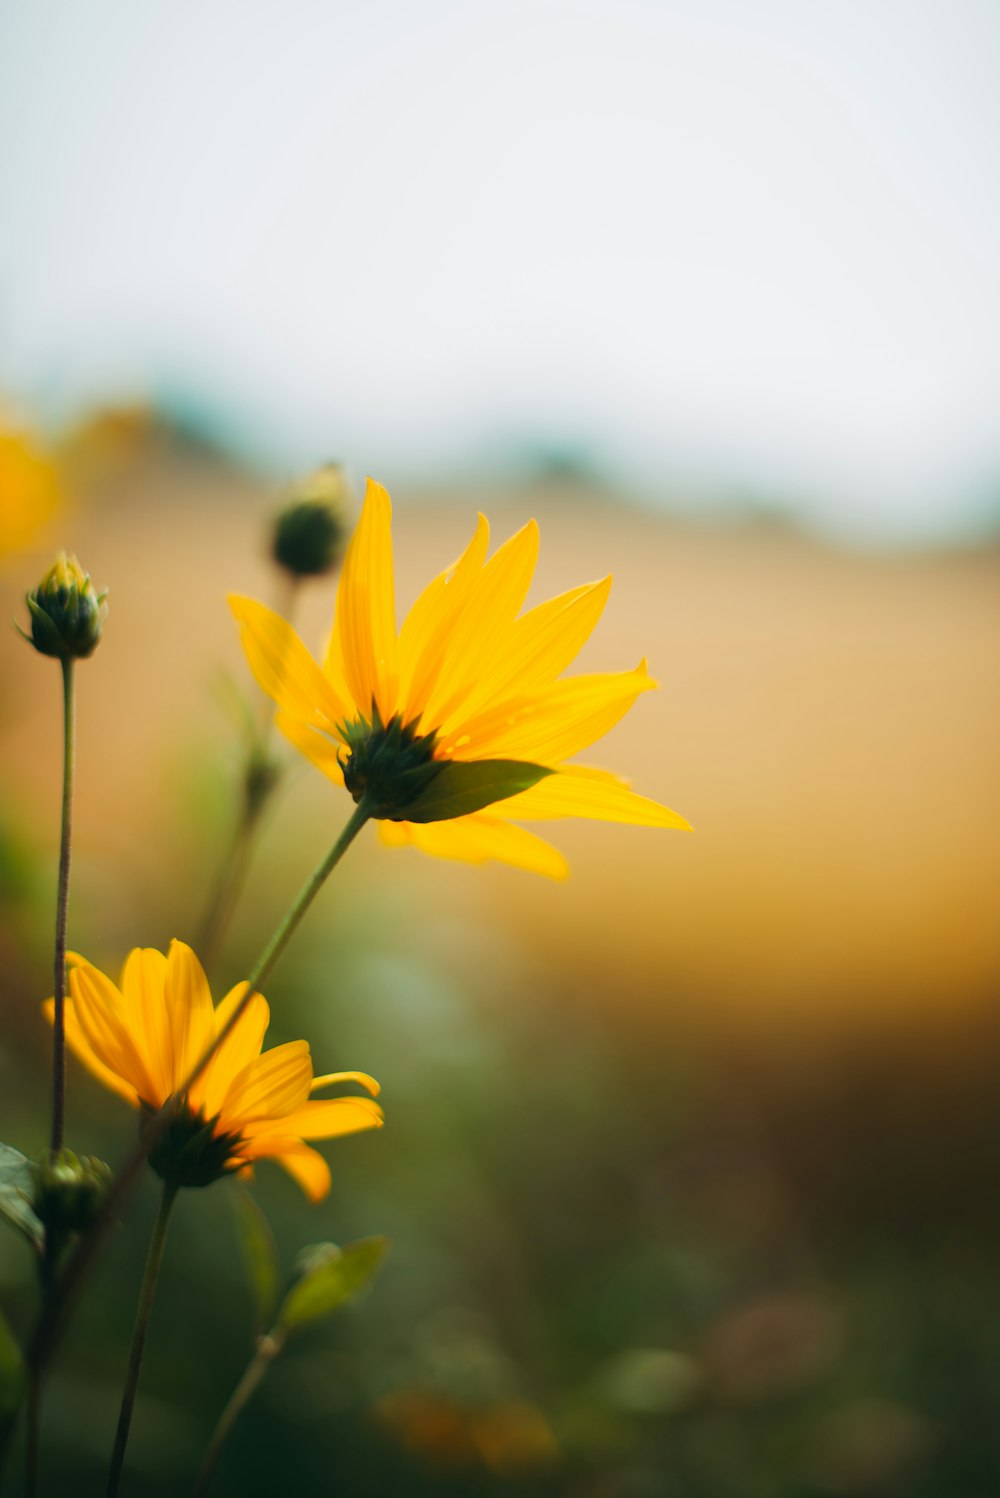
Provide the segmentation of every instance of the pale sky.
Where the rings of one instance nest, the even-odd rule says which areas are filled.
[[[293,467],[333,453],[387,477],[461,467],[510,436],[583,442],[635,488],[737,484],[792,497],[826,527],[870,535],[941,535],[981,518],[990,485],[1000,509],[1000,12],[993,0],[368,0],[6,0],[0,11],[0,386],[54,416],[98,398],[187,385],[246,421],[258,449]]]

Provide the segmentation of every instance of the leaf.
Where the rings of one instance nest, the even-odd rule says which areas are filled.
[[[496,759],[467,762],[446,761],[427,787],[399,812],[394,819],[422,823],[451,819],[472,813],[526,790],[554,772],[548,768],[522,761]]]
[[[5,1318],[0,1313],[0,1417],[10,1416],[16,1411],[20,1403],[24,1386],[24,1367],[21,1351],[10,1330]]]
[[[17,1150],[7,1145],[0,1144],[0,1213],[30,1240],[40,1254],[44,1249],[45,1233],[44,1227],[31,1206],[35,1191],[35,1173],[33,1164]]]
[[[357,1241],[341,1250],[335,1244],[319,1244],[303,1252],[303,1272],[286,1296],[278,1315],[277,1326],[286,1333],[327,1316],[355,1297],[376,1273],[388,1248],[388,1238],[377,1236]]]
[[[258,1330],[263,1331],[269,1326],[277,1298],[279,1270],[277,1250],[272,1231],[265,1215],[249,1191],[240,1185],[235,1195],[242,1244],[249,1273],[253,1295],[255,1323]]]

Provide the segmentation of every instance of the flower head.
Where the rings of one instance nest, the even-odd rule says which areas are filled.
[[[22,633],[40,653],[62,659],[81,659],[90,656],[99,644],[107,614],[106,591],[97,593],[90,578],[75,558],[62,551],[36,588],[25,596],[31,622],[30,634]]]
[[[168,1130],[151,1152],[150,1161],[160,1174],[182,1185],[204,1185],[226,1173],[251,1168],[256,1159],[272,1157],[285,1167],[314,1201],[328,1191],[331,1179],[326,1161],[304,1140],[330,1138],[382,1125],[382,1110],[369,1096],[311,1100],[311,1093],[334,1082],[353,1081],[377,1095],[379,1085],[368,1075],[352,1071],[314,1078],[308,1043],[301,1039],[261,1052],[270,1007],[257,992],[184,1098],[177,1094],[214,1038],[218,1036],[248,989],[241,982],[215,1007],[206,976],[193,950],[174,940],[166,956],[155,949],[134,949],[126,960],[119,987],[86,960],[72,953],[66,1009],[66,1034],[69,1047],[98,1079],[133,1105],[153,1112],[178,1097],[178,1110]]]
[[[345,557],[331,634],[321,664],[314,660],[290,626],[274,612],[246,597],[230,597],[248,659],[261,687],[278,703],[277,722],[292,744],[359,801],[378,774],[377,809],[384,841],[474,863],[494,858],[560,878],[567,868],[558,851],[515,823],[525,820],[578,816],[662,827],[688,827],[682,816],[629,790],[619,776],[566,761],[611,729],[642,693],[655,686],[643,660],[633,671],[562,676],[586,641],[605,607],[611,579],[583,585],[521,614],[537,558],[538,528],[533,520],[488,558],[489,528],[483,516],[465,553],[422,591],[398,633],[396,628],[389,496],[370,479],[362,515]]]
[[[348,528],[347,517],[349,491],[341,465],[329,463],[310,475],[298,485],[275,520],[272,541],[272,554],[275,561],[295,578],[318,576],[330,571],[337,563],[343,550]]]

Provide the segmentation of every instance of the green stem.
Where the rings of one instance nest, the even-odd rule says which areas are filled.
[[[145,1161],[148,1150],[152,1148],[170,1122],[173,1099],[169,1099],[144,1127],[143,1142],[127,1159],[104,1200],[99,1217],[89,1233],[81,1237],[60,1276],[56,1291],[45,1306],[26,1356],[30,1367],[39,1369],[45,1366],[58,1334],[78,1294],[83,1278]],[[180,1092],[187,1091],[207,1067],[218,1048],[239,1021],[255,992],[275,965],[328,875],[332,871],[369,818],[369,808],[362,798],[334,845],[304,885],[252,970],[247,989],[226,1024],[189,1074]]]
[[[192,1498],[201,1498],[206,1490],[222,1449],[242,1411],[263,1379],[269,1367],[284,1346],[285,1333],[276,1328],[259,1340],[256,1352],[246,1368],[218,1421],[210,1441],[192,1493]]]
[[[261,693],[261,720],[253,732],[243,770],[241,806],[231,837],[198,929],[195,947],[206,969],[210,971],[219,945],[230,920],[249,868],[255,835],[264,811],[278,784],[278,767],[270,758],[269,745],[274,723],[274,704]],[[275,611],[291,623],[294,616],[300,580],[282,571],[278,593],[275,602]]]
[[[53,1156],[62,1148],[64,1135],[66,1084],[65,1006],[66,988],[66,952],[72,833],[73,790],[75,767],[75,718],[74,661],[71,656],[61,659],[63,690],[63,718],[64,740],[61,833],[55,932],[53,1044],[53,1109],[50,1148]]]
[[[26,1498],[35,1498],[38,1488],[41,1407],[41,1376],[39,1370],[30,1370],[28,1375],[26,1421],[27,1429],[25,1487]]]
[[[107,1498],[117,1498],[134,1407],[153,1302],[163,1256],[170,1215],[178,1189],[176,1185],[165,1183],[157,1216],[150,1241],[143,1282],[140,1294],[119,1418],[112,1455],[107,1490]]]

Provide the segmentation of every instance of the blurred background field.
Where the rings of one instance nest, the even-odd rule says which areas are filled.
[[[380,1498],[992,1498],[1000,1487],[1000,1108],[1000,776],[1000,531],[997,16],[972,0],[806,6],[533,0],[523,4],[207,7],[12,3],[0,17],[0,133],[7,155],[8,226],[0,241],[0,370],[5,422],[29,420],[58,472],[62,506],[0,559],[0,616],[23,618],[23,596],[63,545],[111,592],[106,639],[80,671],[79,782],[70,943],[113,973],[130,947],[194,935],[235,813],[241,750],[233,690],[255,701],[224,593],[277,594],[266,538],[284,483],[329,456],[392,490],[399,607],[463,547],[481,508],[498,542],[536,515],[543,543],[531,601],[613,571],[612,599],[579,667],[621,669],[645,656],[660,683],[591,756],[689,817],[693,835],[574,822],[540,827],[570,858],[569,881],[434,861],[361,838],[268,984],[273,1042],[308,1035],[318,1070],[361,1066],[383,1082],[387,1128],[328,1146],[335,1189],[313,1209],[278,1168],[262,1166],[254,1187],[289,1273],[302,1244],[388,1233],[393,1250],[369,1294],[279,1359],[223,1456],[212,1491]],[[9,630],[0,632],[0,1138],[34,1154],[47,1137],[50,963],[61,747],[58,673]],[[232,1182],[181,1197],[152,1327],[126,1475],[135,1498],[184,1493],[257,1331]],[[102,1493],[155,1189],[150,1177],[105,1257],[47,1391],[44,1493]],[[347,814],[348,800],[290,754],[239,908],[211,975],[218,992],[240,976]],[[117,1162],[132,1142],[133,1116],[73,1065],[69,1141]],[[19,1334],[30,1327],[35,1297],[27,1249],[0,1234],[0,1298]],[[297,622],[313,647],[329,624],[334,582],[304,587]]]

